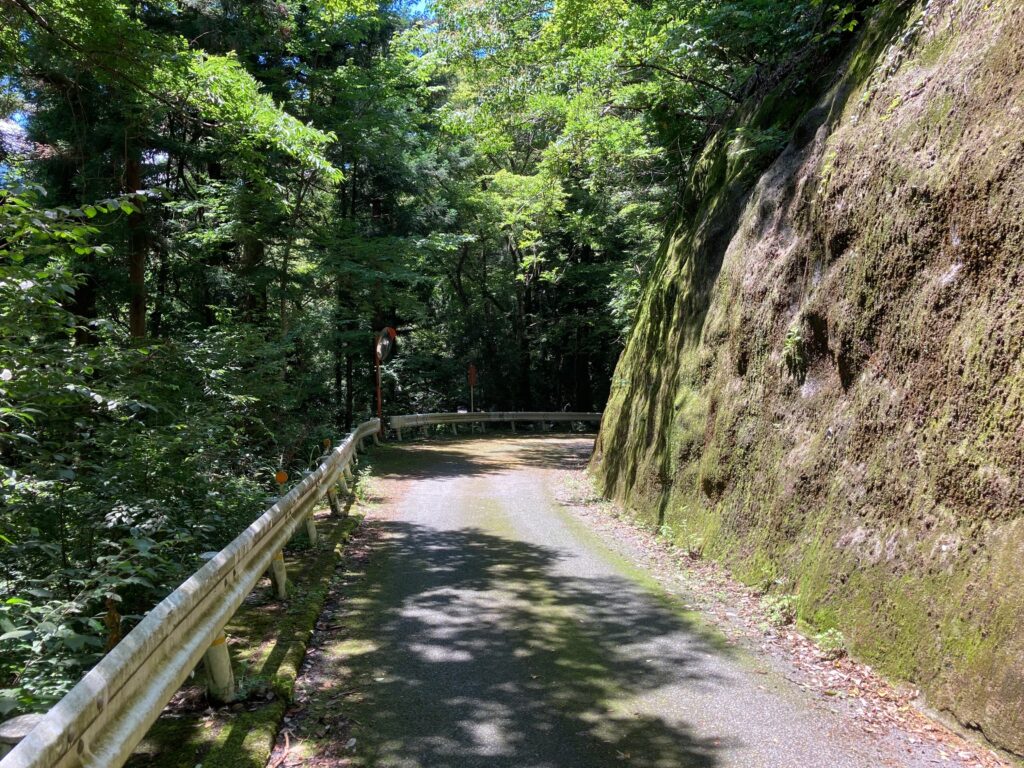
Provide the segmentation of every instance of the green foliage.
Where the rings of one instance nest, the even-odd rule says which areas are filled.
[[[0,3],[0,172],[0,293],[0,713],[44,708],[198,564],[198,554],[222,547],[261,511],[279,467],[296,477],[316,462],[323,437],[334,439],[373,410],[372,333],[389,324],[402,333],[402,353],[381,372],[386,413],[467,407],[466,364],[473,360],[480,371],[477,405],[499,408],[600,410],[677,190],[708,139],[748,95],[812,50],[826,50],[853,20],[849,7],[796,0],[547,2],[438,0],[429,23],[417,23],[402,6],[347,0],[135,4],[109,0]],[[732,153],[768,162],[788,138],[778,127],[731,135]],[[669,536],[696,554],[701,546],[684,531]]]
[[[266,369],[280,369],[280,352],[238,331],[207,334],[201,339],[125,348],[100,324],[93,344],[74,343],[79,320],[62,306],[77,285],[67,268],[74,259],[104,250],[90,244],[100,227],[81,223],[133,209],[128,201],[114,200],[80,208],[42,209],[35,190],[7,192],[0,203],[0,230],[8,234],[0,250],[0,293],[2,300],[0,352],[0,496],[4,513],[0,519],[0,624],[2,712],[52,703],[146,610],[198,566],[198,553],[221,547],[249,523],[264,503],[273,445],[256,405],[260,394],[281,395]],[[247,371],[236,364],[238,354],[249,360]]]
[[[687,520],[683,519],[675,524],[663,523],[658,530],[658,537],[667,543],[681,548],[690,558],[697,559],[701,557],[703,549],[703,541]]]
[[[839,630],[832,628],[816,634],[813,639],[826,658],[830,660],[835,660],[844,657],[847,653],[847,646],[845,638]]]
[[[331,182],[342,180],[342,173],[332,166],[325,154],[326,147],[336,138],[333,134],[312,128],[276,106],[260,88],[259,83],[240,65],[236,55],[219,56],[207,54],[196,54],[189,59],[188,75],[180,87],[184,88],[180,97],[203,118],[219,125],[218,140],[231,146],[232,153],[231,162],[257,163],[266,161],[266,151],[272,151],[298,163],[301,170],[321,175]]]
[[[797,595],[782,594],[784,595],[767,595],[761,598],[761,607],[771,624],[778,627],[790,625],[796,621]]]
[[[782,353],[782,363],[789,375],[799,383],[803,383],[806,376],[808,361],[802,330],[799,325],[795,325],[788,330],[783,342]]]

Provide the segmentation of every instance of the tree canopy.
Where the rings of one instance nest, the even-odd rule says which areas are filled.
[[[220,548],[256,516],[280,466],[302,472],[315,461],[322,438],[335,438],[373,410],[373,333],[392,325],[402,338],[402,353],[383,370],[386,412],[452,409],[467,405],[466,366],[481,370],[477,403],[486,408],[600,410],[649,268],[684,180],[707,140],[759,89],[841,39],[857,20],[855,6],[815,0],[438,0],[431,5],[344,0],[32,0],[0,0],[0,631],[0,714],[47,707],[155,602],[197,566],[199,552]],[[776,152],[786,137],[782,128],[734,137],[739,151]]]

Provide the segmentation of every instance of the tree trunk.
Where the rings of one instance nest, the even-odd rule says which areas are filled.
[[[279,302],[279,308],[280,330],[282,338],[287,336],[289,328],[288,314],[287,310],[289,262],[290,258],[290,248],[286,245],[282,257],[282,262],[279,277],[279,289],[280,293]]]
[[[344,397],[345,389],[344,366],[344,357],[341,351],[340,344],[335,346],[334,355],[334,363],[333,367],[334,371],[335,407],[335,422],[339,427],[343,426],[345,411]]]
[[[129,319],[129,330],[132,338],[143,338],[146,333],[146,296],[145,275],[148,240],[145,224],[145,218],[141,211],[136,208],[128,217],[128,265],[130,296]],[[140,151],[135,146],[130,146],[127,151],[125,161],[125,191],[130,194],[142,188]]]
[[[333,346],[334,380],[335,398],[335,423],[340,427],[346,426],[346,418],[347,410],[345,396],[346,389],[345,358],[346,344],[342,335],[342,330],[345,326],[344,314],[345,292],[342,279],[339,275],[335,280],[335,295],[334,326],[335,340]]]
[[[591,363],[589,351],[578,352],[574,356],[574,377],[575,381],[574,410],[589,412],[593,410],[593,394],[591,382]]]
[[[216,270],[230,267],[237,249],[236,243],[230,240],[219,242],[213,252],[205,255],[198,263],[200,273],[198,277],[198,297],[200,321],[203,329],[213,327],[217,321],[215,307],[222,298],[216,295],[215,288],[217,284]],[[222,163],[214,159],[207,163],[207,174],[212,181],[221,181],[225,177]]]
[[[529,284],[523,290],[521,298],[517,304],[518,324],[518,379],[517,396],[519,409],[528,410],[532,407],[531,374],[532,361],[531,346],[528,329],[529,317],[532,312],[532,291]]]
[[[84,275],[80,283],[76,285],[70,307],[71,312],[82,321],[87,322],[96,318],[96,306],[98,291],[97,280],[94,273],[95,265],[95,258],[91,253],[77,269]],[[74,338],[77,345],[95,345],[97,341],[96,334],[84,325],[76,325]]]
[[[345,356],[346,405],[345,408],[345,427],[346,431],[351,430],[354,422],[354,389],[353,385],[354,373],[354,359],[350,350]]]
[[[257,276],[263,266],[265,251],[265,246],[262,240],[252,234],[248,234],[243,237],[242,248],[242,259],[241,272],[244,283],[242,305],[244,319],[252,323],[265,316],[267,312],[267,288],[266,281]]]
[[[151,329],[153,337],[160,337],[163,330],[163,316],[166,304],[166,296],[169,273],[168,255],[165,246],[157,249],[159,253],[156,280],[156,292],[154,300],[154,308],[151,320]]]

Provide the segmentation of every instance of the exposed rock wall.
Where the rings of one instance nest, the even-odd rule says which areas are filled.
[[[1018,2],[934,1],[925,7],[881,6],[822,98],[808,106],[779,89],[745,117],[745,127],[770,125],[797,102],[790,143],[763,173],[743,131],[724,133],[709,147],[693,177],[681,216],[668,237],[631,338],[618,367],[592,467],[605,490],[683,544],[726,562],[743,578],[771,590],[797,593],[800,621],[816,629],[839,628],[855,654],[924,688],[930,704],[981,730],[996,743],[1024,755],[1024,27]]]

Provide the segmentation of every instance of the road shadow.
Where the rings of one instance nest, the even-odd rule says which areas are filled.
[[[445,768],[591,768],[627,765],[643,768],[712,768],[723,744],[697,738],[675,713],[671,719],[633,711],[629,699],[681,681],[697,686],[714,684],[699,657],[709,652],[722,653],[684,618],[629,580],[620,577],[567,575],[560,551],[470,528],[444,530],[398,521],[369,522],[370,555],[349,566],[338,615],[331,619],[340,628],[340,639],[324,649],[329,658],[321,672],[348,690],[342,712],[356,740],[352,765]]]
[[[516,469],[539,468],[578,469],[587,466],[593,446],[593,435],[523,435],[509,434],[497,435],[493,433],[481,436],[422,440],[399,444],[389,444],[373,449],[368,458],[374,476],[386,479],[395,478],[409,479],[466,477],[494,474]]]

